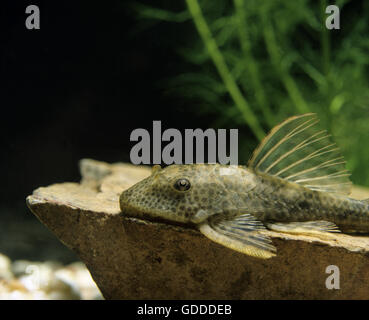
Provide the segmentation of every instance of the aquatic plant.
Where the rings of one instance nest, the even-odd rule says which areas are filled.
[[[188,64],[188,71],[180,73],[165,83],[167,93],[174,93],[191,101],[196,100],[196,107],[192,111],[216,115],[217,120],[214,126],[231,128],[247,126],[255,138],[240,142],[240,149],[250,151],[269,129],[289,116],[309,112],[315,112],[341,148],[346,159],[348,168],[353,174],[352,179],[355,183],[369,185],[369,120],[368,88],[369,40],[369,3],[364,1],[339,0],[334,3],[340,8],[340,30],[328,30],[325,26],[327,1],[298,0],[294,1],[282,0],[264,1],[246,0],[220,1],[186,0],[184,8],[170,12],[168,3],[162,3],[162,8],[156,8],[140,3],[135,3],[134,7],[138,17],[169,24],[172,29],[182,23],[192,31],[190,36],[186,33],[187,45],[176,50]],[[246,152],[240,152],[240,156],[244,155],[244,161],[250,154]]]

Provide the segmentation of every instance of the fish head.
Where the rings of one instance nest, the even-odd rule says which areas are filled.
[[[189,164],[187,165],[172,165],[162,169],[155,167],[151,175],[123,192],[120,197],[120,206],[123,214],[134,217],[158,220],[164,220],[182,223],[191,223],[198,214],[205,218],[207,212],[216,212],[220,194],[224,192],[224,186],[216,182],[216,173],[217,169],[216,164]]]

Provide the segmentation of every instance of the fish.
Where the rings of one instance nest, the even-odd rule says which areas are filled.
[[[228,248],[256,258],[268,259],[276,256],[276,248],[266,230],[301,235],[315,236],[325,239],[333,236],[337,233],[369,233],[369,200],[356,200],[349,197],[351,190],[350,172],[346,168],[346,163],[339,149],[325,129],[321,130],[317,114],[308,113],[291,117],[274,127],[254,151],[247,165],[224,165],[216,163],[182,164],[175,164],[162,168],[158,165],[154,166],[150,176],[122,192],[119,199],[121,211],[126,216],[181,225],[197,229],[207,238]]]

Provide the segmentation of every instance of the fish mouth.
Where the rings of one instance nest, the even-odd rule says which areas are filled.
[[[156,223],[162,223],[171,225],[175,226],[179,226],[188,229],[195,229],[196,225],[191,222],[186,222],[174,220],[163,217],[165,214],[170,216],[170,212],[158,212],[154,210],[146,209],[139,208],[121,199],[120,203],[121,215],[127,218],[133,218],[151,222]]]

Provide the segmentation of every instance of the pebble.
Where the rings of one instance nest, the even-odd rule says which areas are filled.
[[[18,260],[13,262],[6,256],[0,253],[0,300],[99,300],[104,299],[84,264],[80,262],[76,262],[65,266],[53,261],[39,262],[35,262],[24,260]]]

